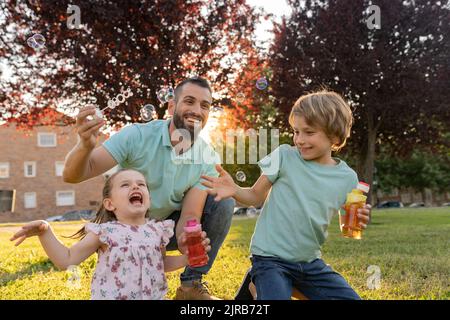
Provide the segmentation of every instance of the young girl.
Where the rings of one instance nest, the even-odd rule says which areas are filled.
[[[209,188],[208,193],[216,196],[216,200],[232,196],[239,202],[252,206],[264,204],[253,235],[250,248],[252,255],[251,278],[256,287],[256,299],[290,299],[294,288],[310,299],[360,299],[342,276],[335,272],[321,260],[321,247],[327,236],[327,229],[333,216],[345,202],[346,194],[356,187],[358,181],[356,173],[342,160],[332,157],[332,151],[337,151],[345,145],[352,123],[352,114],[350,108],[339,95],[333,92],[323,91],[301,96],[296,102],[290,114],[289,121],[294,131],[294,146],[282,145],[271,154],[259,161],[262,174],[252,188],[241,188],[235,184],[231,176],[218,165],[219,178],[203,176],[203,184]],[[360,226],[365,229],[371,206],[366,206],[358,215],[362,221]]]
[[[165,247],[173,235],[174,224],[173,220],[159,221],[147,219],[150,202],[150,197],[144,176],[136,170],[122,169],[114,174],[106,181],[103,191],[103,200],[102,205],[92,223],[88,223],[73,236],[83,238],[70,248],[65,247],[55,236],[47,222],[41,220],[28,223],[9,240],[13,241],[18,239],[16,246],[23,242],[26,238],[37,235],[45,251],[54,264],[60,269],[65,270],[72,265],[78,265],[94,253],[98,252],[98,261],[91,285],[91,299],[142,299],[146,300],[163,299],[167,292],[167,282],[164,272],[169,272],[184,267],[187,263],[187,258],[185,254],[178,256],[165,256]],[[203,232],[203,244],[206,250],[210,251],[209,240]],[[186,252],[184,233],[179,240],[182,245],[182,251]]]

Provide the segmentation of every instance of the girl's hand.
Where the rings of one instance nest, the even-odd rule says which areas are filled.
[[[25,225],[17,232],[10,238],[10,241],[19,240],[15,243],[15,247],[21,244],[26,238],[34,236],[38,236],[42,235],[45,231],[47,231],[49,227],[49,223],[47,221],[41,220],[36,220],[38,221],[33,221]]]
[[[187,255],[188,253],[188,249],[186,235],[184,231],[178,238],[177,242],[179,251],[183,254]],[[202,244],[204,247],[206,252],[208,252],[211,250],[210,241],[210,240],[207,236],[205,231],[202,231],[201,235],[202,239]]]
[[[202,175],[201,178],[205,180],[200,183],[210,189],[205,190],[211,195],[216,196],[214,201],[219,201],[226,198],[232,197],[236,194],[237,188],[236,184],[234,183],[233,179],[220,165],[216,165],[216,169],[219,174],[218,178]]]

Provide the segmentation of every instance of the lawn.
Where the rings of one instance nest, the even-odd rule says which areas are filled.
[[[450,208],[429,208],[425,209],[408,209],[374,210],[372,223],[360,241],[342,238],[339,234],[337,219],[333,221],[329,231],[329,237],[323,249],[323,259],[346,278],[363,299],[450,299]],[[90,279],[95,267],[96,257],[94,255],[80,265],[81,288],[68,285],[69,272],[58,271],[45,255],[37,238],[28,239],[17,249],[8,239],[20,226],[16,224],[2,224],[0,228],[0,299],[89,299]],[[238,218],[233,221],[231,229],[211,271],[205,278],[214,294],[223,299],[233,299],[247,268],[250,266],[248,246],[256,219]],[[368,275],[367,268],[371,265],[377,265],[381,271],[381,284],[378,289],[370,290],[367,284]],[[79,228],[81,224],[65,223],[52,223],[57,235],[69,235]],[[168,274],[169,287],[168,298],[172,299],[179,284],[179,271]],[[67,246],[75,240],[60,238]]]

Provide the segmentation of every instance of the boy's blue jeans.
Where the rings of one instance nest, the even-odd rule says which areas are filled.
[[[208,273],[212,266],[219,250],[230,228],[235,204],[234,199],[225,199],[218,202],[215,201],[213,196],[208,195],[205,204],[201,220],[202,230],[206,232],[210,242],[211,249],[208,253],[209,259],[208,264],[202,267],[192,268],[188,266],[180,276],[181,282],[188,284],[193,282],[191,281],[201,280],[203,275]],[[169,251],[178,250],[175,229],[174,234],[166,248]],[[175,221],[175,225],[177,224],[181,213],[180,211],[175,211],[166,219],[171,219]]]
[[[349,285],[344,278],[330,267],[324,263],[323,259],[317,259],[309,263],[293,263],[274,257],[267,257],[254,255],[251,257],[252,263],[251,274],[252,282],[255,284],[257,292],[257,300],[290,300],[292,295],[292,288],[295,287],[309,299],[314,300],[335,299],[356,300],[360,300],[359,296]]]

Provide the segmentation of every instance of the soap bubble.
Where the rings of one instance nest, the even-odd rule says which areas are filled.
[[[266,89],[268,86],[268,82],[266,78],[264,77],[260,77],[262,78],[257,79],[256,84],[257,89],[262,90]]]
[[[172,87],[170,87],[166,90],[165,101],[165,102],[169,102],[170,100],[174,99],[175,95],[174,90]]]
[[[113,108],[110,109],[113,109],[119,105],[120,104],[117,99],[117,97],[115,97],[111,99]]]
[[[133,93],[130,88],[127,88],[127,90],[122,92],[122,93],[125,98],[126,99],[134,95],[133,94]]]
[[[34,49],[38,49],[42,48],[45,44],[45,37],[40,34],[34,34],[34,35],[27,39],[27,44]]]
[[[148,105],[143,106],[140,111],[140,115],[142,120],[148,122],[158,118],[158,116],[156,110],[154,106],[150,104],[146,104]]]
[[[125,102],[125,98],[123,94],[118,94],[116,98],[118,102],[118,103],[122,103]]]
[[[66,271],[68,278],[66,283],[67,287],[77,289],[81,288],[81,282],[80,273],[77,265],[69,265]]]
[[[112,100],[108,100],[107,105],[108,108],[113,109],[117,106],[116,105]]]
[[[244,172],[242,171],[238,171],[236,174],[236,179],[240,182],[245,182],[246,180],[246,176]]]
[[[157,93],[157,97],[161,104],[164,104],[166,101],[167,90],[164,88],[162,89],[160,89]]]
[[[254,207],[249,207],[248,209],[247,207],[246,213],[247,217],[252,218],[256,216],[257,214],[257,209]]]
[[[236,100],[238,103],[242,103],[245,99],[245,95],[241,92],[239,92],[236,96]]]

